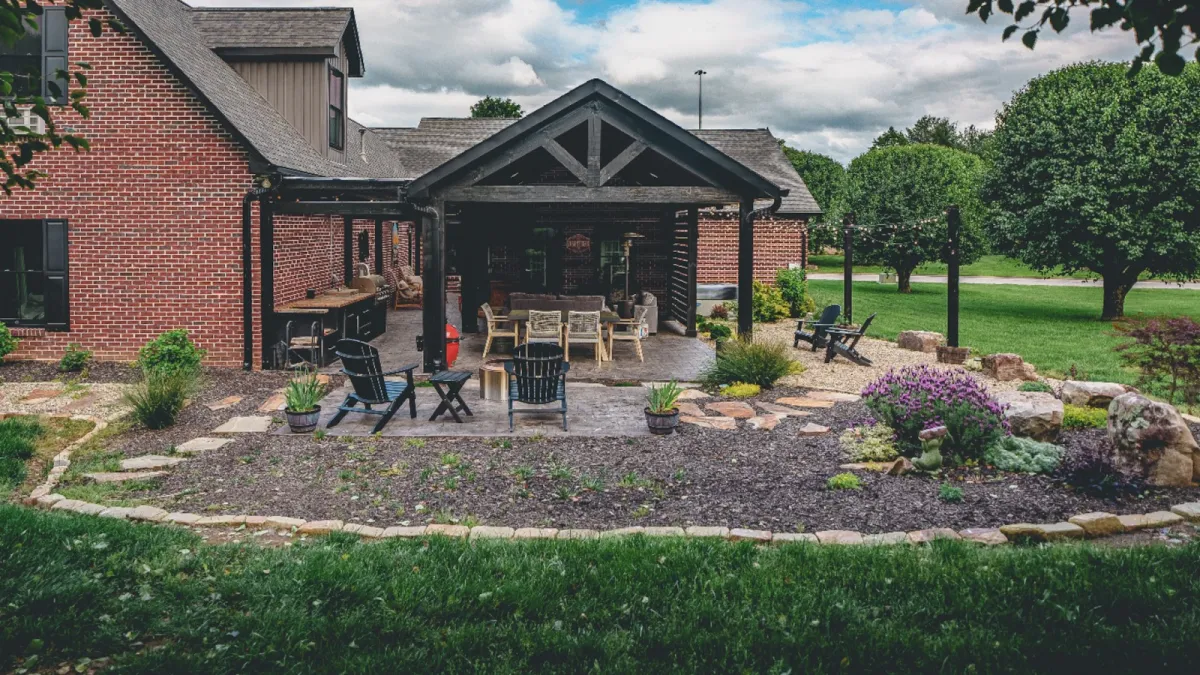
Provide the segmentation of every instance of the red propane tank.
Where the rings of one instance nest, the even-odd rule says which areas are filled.
[[[456,360],[459,353],[460,334],[456,328],[450,324],[446,324],[446,356],[447,368],[452,368]]]

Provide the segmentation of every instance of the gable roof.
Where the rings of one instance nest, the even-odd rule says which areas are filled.
[[[744,164],[789,191],[777,213],[788,215],[819,215],[822,211],[802,178],[783,152],[778,140],[768,129],[706,129],[691,131],[698,137],[722,152]]]
[[[193,24],[208,46],[222,56],[253,56],[267,50],[275,50],[295,55],[335,56],[344,38],[347,48],[346,55],[350,66],[348,76],[361,78],[366,71],[353,9],[347,8],[223,8],[199,7],[191,9]]]
[[[268,102],[204,42],[193,23],[194,9],[179,0],[106,0],[128,27],[135,31],[175,74],[182,79],[259,159],[286,172],[324,176],[349,176],[395,178],[388,163],[356,164],[339,164],[324,157]]]

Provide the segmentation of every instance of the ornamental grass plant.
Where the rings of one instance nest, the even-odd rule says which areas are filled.
[[[737,383],[754,384],[764,388],[770,388],[780,379],[786,376],[803,372],[803,366],[791,358],[789,347],[783,343],[759,343],[739,339],[726,342],[716,355],[715,361],[702,372],[701,381],[710,388]]]

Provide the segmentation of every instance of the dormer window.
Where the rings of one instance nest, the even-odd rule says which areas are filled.
[[[345,79],[343,74],[332,66],[329,70],[329,146],[335,149],[343,151],[345,144]]]

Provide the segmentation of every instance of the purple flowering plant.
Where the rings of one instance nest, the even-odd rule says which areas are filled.
[[[921,445],[919,434],[925,429],[943,425],[950,431],[943,450],[962,459],[979,458],[992,443],[1009,434],[1009,426],[1004,414],[1004,409],[988,392],[982,383],[962,370],[950,370],[921,365],[890,371],[861,391],[865,404],[875,417],[895,431],[898,446],[905,455],[914,456],[920,453]]]

